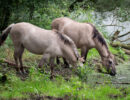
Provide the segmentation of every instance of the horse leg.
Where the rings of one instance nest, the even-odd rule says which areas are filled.
[[[64,61],[65,68],[69,68],[69,65],[65,58],[63,58],[63,63]],[[56,57],[56,60],[57,64],[61,64],[60,63],[59,57]]]
[[[63,56],[63,60],[65,67],[65,68],[69,68],[69,65],[65,58]],[[56,57],[57,64],[61,64],[60,63],[59,57]]]
[[[87,55],[89,50],[87,48],[84,56],[85,62],[87,59]]]
[[[24,70],[22,60],[22,56],[24,51],[24,47],[22,45],[19,50],[19,57],[20,69],[22,73],[26,73]]]
[[[20,70],[18,66],[18,59],[16,49],[14,52],[14,58],[16,66],[16,71],[19,72]]]
[[[22,54],[24,50],[24,48],[20,45],[18,43],[17,47],[15,44],[14,57],[17,69],[16,67],[16,70],[20,72],[20,71],[24,71],[20,69],[23,69],[22,62],[21,57],[22,59]],[[20,67],[19,69],[18,62],[18,58],[20,63]]]
[[[60,62],[59,57],[56,57],[56,63],[59,64],[60,64]]]
[[[88,51],[88,49],[86,48],[81,48],[81,57],[85,58],[84,59],[84,62],[82,63],[85,63],[87,57]]]
[[[65,67],[65,68],[69,68],[69,65],[65,58],[63,58],[64,63]]]
[[[44,65],[43,64],[47,62],[48,59],[49,61],[50,55],[51,54],[44,54],[38,65],[39,69],[40,68]]]
[[[54,58],[51,58],[50,61],[51,72],[51,76],[50,79],[53,79],[53,75],[54,65]]]

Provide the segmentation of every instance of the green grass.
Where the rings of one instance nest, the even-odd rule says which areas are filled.
[[[63,97],[66,95],[67,95],[73,100],[81,100],[86,99],[99,100],[113,100],[112,96],[117,96],[118,100],[128,100],[129,97],[130,99],[130,95],[128,95],[125,97],[123,97],[123,92],[119,90],[121,89],[119,88],[115,88],[115,87],[111,85],[107,85],[103,84],[104,85],[98,85],[93,87],[89,84],[83,83],[85,82],[80,81],[79,77],[75,76],[72,76],[69,81],[64,80],[64,78],[60,76],[57,76],[54,80],[50,80],[49,78],[49,74],[42,74],[33,67],[33,68],[30,69],[30,74],[26,80],[24,81],[23,81],[18,77],[15,75],[13,71],[8,73],[7,75],[9,76],[8,78],[8,82],[7,82],[4,84],[0,84],[0,97],[3,98],[7,99],[20,98],[28,98],[31,96],[28,94],[34,94],[34,93],[42,95],[57,97]],[[130,93],[130,88],[129,87],[126,91]]]

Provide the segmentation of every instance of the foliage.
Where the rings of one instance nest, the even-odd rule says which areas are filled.
[[[89,7],[93,7],[95,10],[96,11],[100,13],[105,17],[108,17],[104,14],[102,13],[106,12],[113,11],[114,15],[115,16],[121,21],[125,21],[130,20],[130,15],[129,17],[130,12],[130,8],[129,4],[130,6],[130,1],[128,0],[104,0],[106,1],[102,0],[75,0],[75,4],[74,2],[75,5],[80,5],[81,8],[86,9]]]
[[[119,47],[118,48],[114,48],[110,46],[109,47],[110,51],[115,55],[119,55],[117,56],[122,59],[127,61],[129,59],[129,55],[126,55],[124,51]]]
[[[115,10],[114,14],[115,14],[120,21],[125,21],[130,20],[130,15],[129,17],[130,11],[129,12],[130,7],[129,4],[130,6],[130,1],[128,0],[118,0],[114,1],[116,0],[113,0],[109,1],[111,0],[106,0],[105,2],[102,0],[97,0],[100,2],[96,3],[100,5],[103,4],[102,6],[99,6],[101,10],[102,9],[106,11]]]
[[[92,69],[89,67],[85,65],[82,67],[78,67],[76,73],[78,76],[82,81],[86,81],[87,83],[88,76],[92,73]]]
[[[93,99],[98,100],[100,97],[100,100],[105,100],[106,98],[110,98],[108,99],[111,100],[114,98],[111,96],[117,96],[118,100],[128,99],[130,95],[128,95],[125,97],[119,98],[124,95],[120,88],[115,88],[114,86],[108,85],[100,85],[93,88],[92,89],[90,84],[86,84],[79,79],[78,77],[74,77],[72,76],[69,81],[64,80],[64,78],[60,76],[57,76],[52,82],[49,78],[49,74],[42,74],[37,70],[33,67],[30,69],[30,73],[28,77],[27,77],[25,81],[23,81],[18,77],[15,74],[13,70],[12,70],[7,73],[8,77],[8,83],[7,81],[4,85],[0,84],[0,98],[3,99],[12,99],[16,98],[17,99],[21,98],[23,99],[27,98],[31,98],[31,95],[39,94],[39,96],[45,96],[60,97],[64,98],[66,96],[73,100],[76,99],[80,100],[85,99]],[[130,92],[128,87],[126,90],[128,94]]]
[[[49,29],[50,27],[51,22],[54,18],[64,16],[68,16],[69,12],[68,14],[68,10],[67,12],[69,4],[73,1],[64,0],[58,1],[60,0],[50,0],[52,1],[45,0],[41,1],[37,0],[30,0],[32,1],[26,0],[20,0],[14,1],[16,0],[10,0],[10,2],[7,0],[7,2],[6,2],[3,0],[2,0],[0,4],[1,7],[0,12],[3,12],[0,15],[2,16],[0,17],[3,22],[2,22],[0,26],[1,26],[1,31],[6,27],[8,26],[6,25],[7,26],[3,26],[6,20],[4,20],[5,18],[9,20],[7,24],[21,22],[21,21],[30,22],[36,25],[38,25],[45,28]],[[7,11],[9,14],[8,19],[7,16],[4,16],[3,9],[4,7],[9,9],[4,9],[6,13]]]

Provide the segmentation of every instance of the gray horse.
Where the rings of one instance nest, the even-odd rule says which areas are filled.
[[[57,18],[53,20],[52,24],[52,28],[53,30],[57,30],[60,33],[65,34],[71,38],[75,43],[77,47],[81,49],[81,56],[86,60],[87,55],[89,50],[92,48],[96,48],[100,55],[102,60],[102,64],[106,67],[107,71],[111,74],[109,75],[114,75],[116,74],[116,70],[115,66],[114,57],[110,52],[108,49],[108,47],[104,39],[101,34],[95,27],[95,26],[89,23],[80,23],[73,20],[69,18],[65,17],[60,17],[62,18]]]
[[[15,62],[17,66],[17,71],[19,71],[23,73],[25,72],[23,68],[22,59],[22,55],[24,51],[24,47],[25,48],[29,51],[35,54],[43,55],[42,59],[40,60],[39,67],[42,67],[43,64],[50,59],[51,69],[51,76],[52,76],[54,64],[54,58],[58,56],[60,56],[66,58],[71,65],[76,66],[79,59],[80,60],[81,60],[78,53],[77,49],[73,41],[67,36],[63,34],[58,34],[54,31],[50,30],[46,30],[38,27],[29,23],[21,22],[22,23],[12,24],[10,25],[3,31],[1,36],[0,37],[0,46],[5,41],[9,33],[10,33],[11,38],[13,42],[14,48],[14,56]],[[19,61],[20,65],[20,69],[18,66],[18,59]]]

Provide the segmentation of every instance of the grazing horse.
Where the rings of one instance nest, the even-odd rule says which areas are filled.
[[[95,27],[95,26],[89,23],[83,23],[77,22],[69,18],[65,17],[60,17],[62,18],[57,18],[53,20],[52,25],[52,30],[56,30],[60,33],[65,34],[71,38],[75,43],[77,47],[81,49],[81,57],[82,57],[86,60],[87,55],[89,50],[92,48],[96,48],[100,55],[102,60],[102,63],[110,74],[111,75],[115,75],[116,73],[115,65],[114,61],[114,57],[110,52],[108,49],[108,47],[104,39],[101,34]]]
[[[23,68],[22,57],[23,51],[24,53],[24,48],[25,48],[29,51],[35,54],[42,55],[43,55],[42,59],[40,60],[39,67],[42,67],[43,64],[49,60],[50,60],[51,73],[51,77],[52,76],[54,64],[54,58],[58,56],[64,57],[64,58],[68,60],[68,62],[74,66],[78,64],[77,62],[82,59],[78,59],[80,58],[76,47],[73,41],[67,36],[63,34],[58,34],[54,31],[50,30],[46,30],[38,27],[29,23],[23,22],[19,23],[9,25],[4,31],[3,31],[1,36],[0,37],[0,46],[5,41],[9,33],[10,33],[11,38],[13,42],[14,48],[14,59],[17,66],[16,70],[21,72],[23,73],[25,72]],[[20,64],[20,69],[18,66],[18,60]]]

